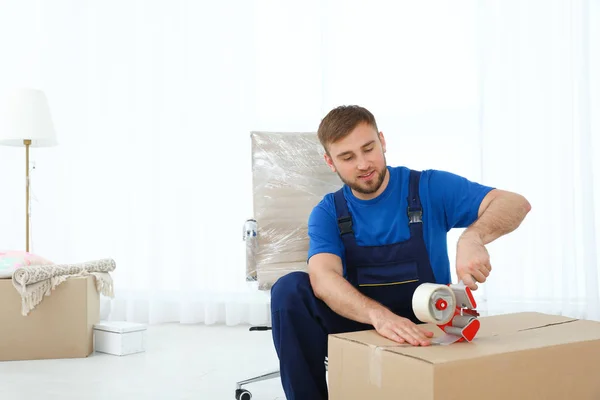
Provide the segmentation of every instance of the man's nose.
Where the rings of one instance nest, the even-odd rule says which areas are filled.
[[[357,160],[357,168],[360,170],[364,170],[368,169],[368,166],[369,164],[367,160],[364,156],[359,156]]]

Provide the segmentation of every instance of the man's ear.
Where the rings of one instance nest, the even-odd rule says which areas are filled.
[[[383,153],[387,152],[386,151],[386,145],[385,138],[383,134],[383,132],[379,132],[379,137],[382,147]]]
[[[325,153],[324,156],[325,161],[332,171],[332,172],[336,172],[336,169],[333,163],[333,161],[329,154]]]

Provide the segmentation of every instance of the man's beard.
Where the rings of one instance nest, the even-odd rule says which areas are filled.
[[[343,182],[356,192],[359,193],[368,195],[377,192],[380,188],[385,178],[388,171],[386,166],[384,162],[384,167],[380,170],[375,170],[376,177],[369,181],[366,181],[361,183],[358,178],[351,182],[345,179],[338,173],[338,175]]]

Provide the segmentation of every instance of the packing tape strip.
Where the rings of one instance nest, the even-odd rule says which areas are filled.
[[[443,335],[433,339],[431,344],[442,345],[447,345],[452,344],[458,341],[461,337],[462,336],[457,336],[455,335],[447,333]]]
[[[381,352],[386,348],[383,346],[376,346],[371,352],[369,365],[370,381],[371,384],[377,386],[375,387],[381,388],[382,384],[382,359]]]
[[[398,345],[386,346],[373,346],[370,356],[369,363],[369,367],[370,383],[378,388],[382,388],[382,354],[384,350],[405,346],[407,345],[403,344],[396,344]]]

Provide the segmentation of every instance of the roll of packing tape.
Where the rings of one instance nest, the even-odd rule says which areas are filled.
[[[456,300],[454,292],[446,285],[435,284],[431,283],[425,283],[418,286],[413,295],[412,302],[412,306],[416,317],[421,321],[425,323],[433,323],[439,325],[448,323],[453,317],[456,305]]]

